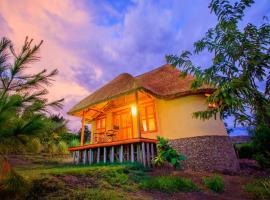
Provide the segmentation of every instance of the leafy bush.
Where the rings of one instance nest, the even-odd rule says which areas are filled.
[[[40,153],[42,150],[43,149],[42,144],[41,144],[39,139],[37,138],[35,138],[30,141],[32,142],[27,143],[27,151],[34,153]]]
[[[65,141],[60,141],[58,145],[58,149],[59,153],[65,154],[69,153],[68,148],[68,147]]]
[[[224,192],[224,186],[225,188],[224,182],[221,176],[215,175],[212,177],[204,177],[203,180],[204,184],[211,190],[214,192],[221,193],[219,192]]]
[[[254,198],[263,199],[270,199],[270,178],[265,178],[267,179],[259,180],[258,180],[254,183],[248,184],[244,187],[245,191],[251,194]]]
[[[261,153],[258,153],[253,156],[253,157],[258,163],[262,168],[265,168],[269,167],[270,162],[268,158]]]
[[[27,193],[28,189],[28,184],[26,180],[20,175],[15,172],[15,171],[11,169],[9,172],[0,183],[0,194],[1,198],[6,199],[21,199]]]
[[[254,153],[254,151],[253,144],[251,143],[245,143],[241,144],[237,144],[236,143],[235,148],[238,154],[239,158],[246,158],[251,159]]]
[[[78,139],[72,139],[69,144],[69,147],[73,147],[80,146],[80,140]]]
[[[144,180],[140,183],[140,187],[147,190],[157,190],[170,193],[173,192],[181,192],[179,191],[186,192],[197,191],[198,189],[197,187],[190,179],[177,177],[171,176],[159,176],[155,177],[150,177]]]
[[[154,160],[155,165],[160,166],[164,165],[164,164],[166,161],[173,165],[176,168],[181,168],[180,160],[181,161],[186,160],[186,158],[184,155],[180,154],[178,154],[176,150],[172,148],[172,147],[167,140],[163,138],[158,136],[157,138],[158,140],[157,146],[157,150],[158,152],[156,157]]]

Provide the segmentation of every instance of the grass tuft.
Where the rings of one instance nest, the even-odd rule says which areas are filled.
[[[170,193],[175,192],[187,192],[198,191],[198,187],[189,179],[185,178],[170,176],[159,176],[155,177],[149,177],[144,180],[140,183],[140,187],[147,190],[158,190],[164,192]]]
[[[224,192],[224,188],[225,188],[224,182],[221,176],[215,175],[211,177],[205,177],[203,178],[203,182],[205,185],[207,187],[214,192],[219,193]]]

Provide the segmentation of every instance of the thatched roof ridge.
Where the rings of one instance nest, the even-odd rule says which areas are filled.
[[[150,93],[158,98],[167,99],[171,99],[187,95],[209,92],[213,90],[209,87],[204,86],[195,91],[190,89],[192,81],[195,79],[190,75],[183,79],[178,77],[181,73],[178,69],[174,68],[170,65],[164,65],[160,67],[135,77],[127,73],[121,74],[96,91],[85,98],[73,107],[68,113],[71,114],[77,111],[79,111],[93,105],[115,98],[141,89],[146,91],[146,92]]]

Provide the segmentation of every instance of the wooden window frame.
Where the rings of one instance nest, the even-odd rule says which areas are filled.
[[[156,112],[155,107],[155,103],[153,102],[147,102],[149,103],[144,103],[139,106],[139,109],[144,109],[145,115],[146,125],[147,129],[145,132],[143,129],[142,121],[142,117],[140,114],[139,119],[140,117],[140,126],[142,127],[139,127],[142,133],[151,133],[156,132],[158,131],[157,124]],[[147,111],[147,107],[153,107],[153,113],[154,117],[155,129],[150,131],[149,128],[149,119]],[[139,113],[141,114],[141,112]]]
[[[96,119],[96,132],[100,132],[98,133],[102,132],[105,132],[106,130],[106,116],[102,116],[104,117],[100,117]],[[105,126],[103,129],[102,124],[102,120],[105,120]],[[98,121],[100,121],[100,128],[98,128],[97,123],[98,125]]]

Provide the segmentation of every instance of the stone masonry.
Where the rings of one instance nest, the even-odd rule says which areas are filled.
[[[185,155],[187,159],[184,163],[184,167],[187,168],[198,171],[206,170],[207,171],[235,172],[239,171],[239,165],[237,157],[230,139],[228,136],[197,136],[199,137],[182,138],[180,139],[170,140],[170,142],[175,149],[179,152]]]

